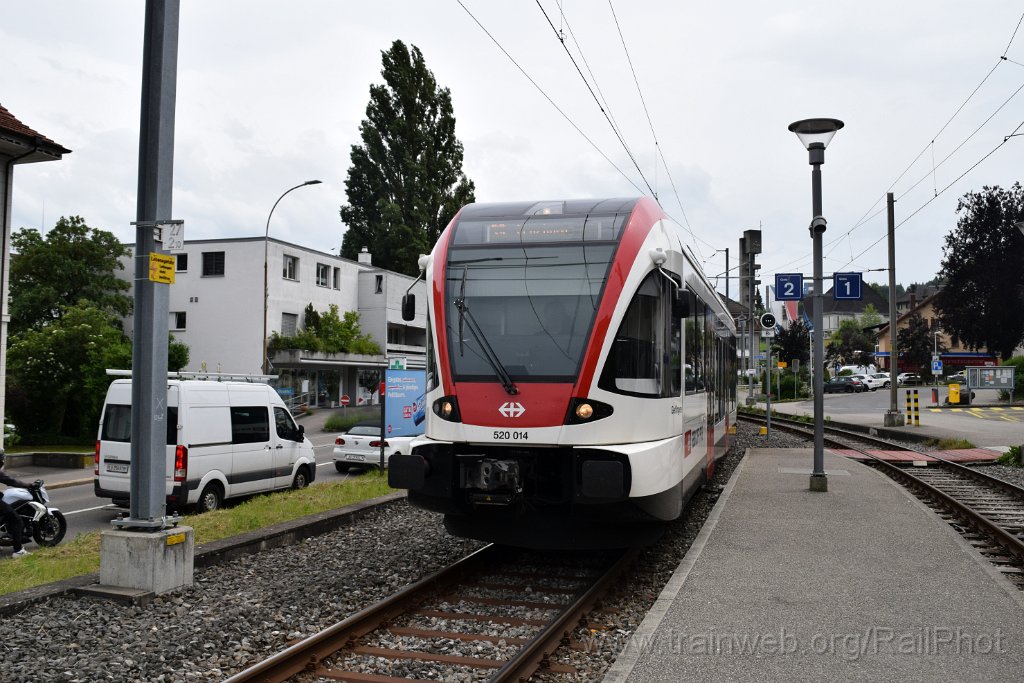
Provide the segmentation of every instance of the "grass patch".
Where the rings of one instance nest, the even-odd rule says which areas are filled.
[[[237,505],[201,515],[185,515],[180,523],[194,528],[196,546],[308,515],[335,509],[357,502],[382,496],[395,491],[387,485],[386,473],[373,472],[335,483],[321,484],[299,490],[292,490],[256,496]],[[100,571],[100,532],[91,532],[51,548],[33,548],[31,556],[16,560],[5,560],[0,575],[0,595],[81,575]]]
[[[932,439],[924,442],[930,447],[940,450],[972,449],[977,447],[970,441],[963,439],[944,438],[937,440]]]

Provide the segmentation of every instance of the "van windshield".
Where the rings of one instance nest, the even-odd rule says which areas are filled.
[[[108,404],[104,414],[100,440],[114,442],[131,443],[131,416],[132,410],[130,405],[118,404]],[[168,407],[166,415],[167,434],[166,439],[166,445],[175,445],[177,441],[177,407]]]

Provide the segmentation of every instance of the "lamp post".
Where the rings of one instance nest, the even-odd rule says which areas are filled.
[[[263,325],[262,358],[262,372],[267,375],[269,368],[267,353],[267,325],[269,288],[268,274],[269,225],[273,213],[281,199],[292,191],[304,186],[320,184],[323,181],[317,180],[310,180],[293,187],[285,191],[275,202],[268,215],[265,232],[264,269]]]
[[[812,220],[809,228],[813,242],[813,355],[812,360],[813,382],[814,430],[813,468],[810,478],[810,491],[827,492],[827,478],[824,468],[823,371],[821,365],[824,354],[824,344],[822,324],[823,297],[822,292],[822,242],[827,223],[822,214],[821,179],[820,167],[824,162],[824,151],[834,134],[845,125],[841,120],[827,118],[817,118],[797,121],[789,125],[788,129],[796,134],[809,153],[809,162],[812,167]]]

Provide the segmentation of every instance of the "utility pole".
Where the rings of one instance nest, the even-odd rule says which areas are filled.
[[[897,334],[896,289],[895,262],[895,244],[894,195],[890,192],[887,196],[889,295],[890,358],[890,402],[889,409],[884,416],[884,425],[888,427],[905,426],[905,417],[897,408],[898,389],[897,385],[898,363]]]

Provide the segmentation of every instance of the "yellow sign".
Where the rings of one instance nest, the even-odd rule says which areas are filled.
[[[173,284],[175,280],[175,256],[156,253],[150,253],[149,272],[149,280],[155,282],[169,284]]]
[[[778,361],[777,366],[781,369],[785,369],[788,365],[789,364],[785,361]]]
[[[178,544],[186,542],[186,533],[178,533],[176,534],[168,535],[166,538],[166,545],[169,546]]]

